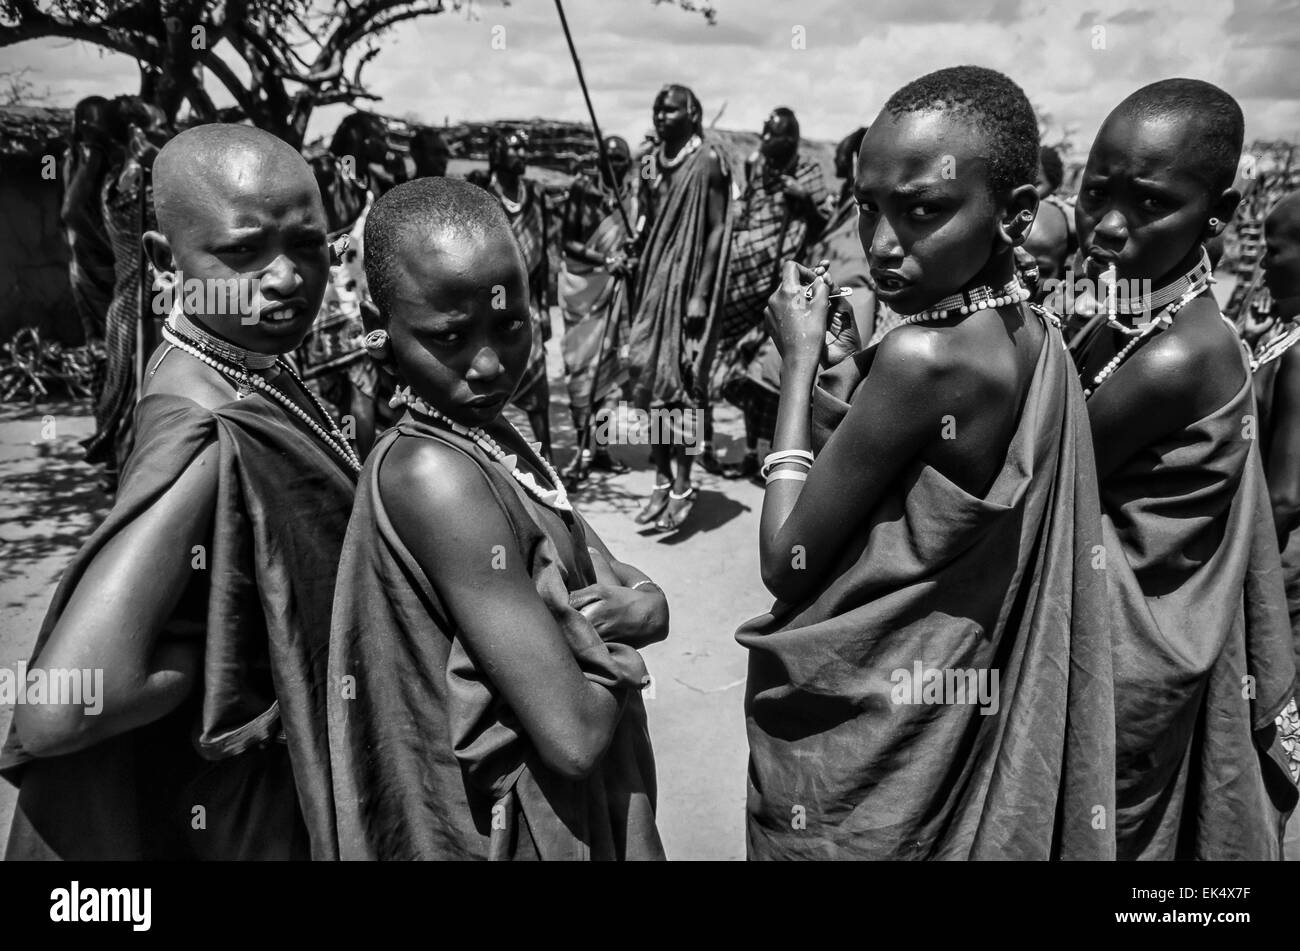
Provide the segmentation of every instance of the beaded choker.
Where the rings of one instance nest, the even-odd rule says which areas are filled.
[[[242,348],[216,336],[192,320],[185,314],[178,294],[176,301],[166,322],[168,327],[180,335],[198,344],[212,355],[225,362],[246,370],[259,371],[267,370],[276,365],[277,355],[260,353]]]
[[[657,159],[660,166],[669,169],[677,167],[693,152],[701,146],[702,140],[698,134],[693,134],[673,159],[667,159],[662,145],[658,151]]]
[[[903,318],[901,323],[908,324],[945,319],[957,314],[966,315],[979,310],[996,308],[1022,302],[1029,299],[1031,292],[1013,277],[999,292],[985,285],[976,286],[944,298],[931,308]]]
[[[553,487],[548,489],[540,485],[532,473],[522,470],[518,465],[518,456],[509,453],[480,427],[467,427],[452,420],[412,392],[409,386],[396,388],[390,402],[390,408],[404,406],[439,423],[460,435],[470,439],[491,458],[503,466],[515,480],[530,494],[544,504],[561,512],[573,512],[559,474],[549,462],[540,455],[540,443],[529,444]]]
[[[1104,273],[1110,277],[1101,284],[1108,285],[1104,301],[1109,317],[1110,327],[1131,335],[1143,332],[1156,320],[1158,312],[1172,304],[1196,287],[1215,283],[1212,273],[1212,266],[1207,252],[1202,245],[1201,259],[1190,270],[1170,283],[1146,295],[1132,296],[1118,294],[1120,284],[1115,276],[1113,266]],[[1132,327],[1115,319],[1117,315],[1147,315],[1147,320],[1133,322]]]

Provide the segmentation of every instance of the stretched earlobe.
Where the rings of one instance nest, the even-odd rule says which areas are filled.
[[[370,357],[377,362],[385,362],[391,357],[391,345],[389,336],[386,330],[378,329],[368,332],[363,339],[363,346]]]

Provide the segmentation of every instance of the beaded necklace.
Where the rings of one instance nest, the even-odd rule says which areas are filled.
[[[945,319],[956,314],[966,315],[978,310],[993,309],[1028,300],[1031,294],[1014,276],[999,293],[986,285],[982,285],[959,292],[941,300],[933,307],[915,314],[902,318],[901,323],[908,324]]]
[[[1092,387],[1083,389],[1085,398],[1090,398],[1105,380],[1112,376],[1128,357],[1144,340],[1170,325],[1178,312],[1194,299],[1206,291],[1209,286],[1208,282],[1191,288],[1166,310],[1151,321],[1118,352],[1098,373],[1094,378]]]
[[[1129,336],[1136,336],[1147,330],[1156,318],[1146,322],[1138,321],[1131,327],[1117,320],[1116,315],[1138,315],[1155,314],[1200,285],[1215,283],[1212,273],[1212,266],[1207,252],[1202,245],[1202,257],[1189,271],[1173,281],[1149,294],[1135,297],[1125,296],[1121,298],[1116,292],[1119,285],[1113,264],[1108,270],[1106,303],[1108,312],[1108,322],[1111,327]]]
[[[558,472],[538,451],[540,444],[532,444],[538,460],[554,488],[546,489],[539,484],[533,474],[519,469],[517,456],[506,452],[496,440],[479,427],[468,427],[454,421],[411,392],[409,386],[396,389],[390,401],[390,407],[395,408],[405,405],[411,409],[440,423],[458,434],[470,439],[495,461],[502,465],[525,490],[543,504],[562,512],[573,512]]]
[[[662,144],[658,150],[657,159],[660,167],[670,169],[677,167],[693,152],[703,143],[699,134],[693,134],[672,160],[667,158]]]
[[[505,194],[495,172],[491,176],[491,185],[506,211],[512,216],[518,214],[522,208],[526,199],[526,192],[521,179],[517,186],[517,193],[520,197],[517,201],[509,199]]]
[[[1279,358],[1300,340],[1300,318],[1282,333],[1274,336],[1251,360],[1252,371],[1257,371],[1263,366]]]
[[[212,352],[201,341],[184,338],[166,322],[162,329],[163,338],[171,345],[187,353],[221,373],[240,387],[236,397],[242,399],[245,392],[257,391],[279,404],[306,424],[312,433],[354,473],[360,473],[361,465],[359,458],[319,401],[289,364],[282,359],[277,359],[276,365],[294,379],[330,427],[329,432],[320,425],[291,398],[262,378],[224,361]]]

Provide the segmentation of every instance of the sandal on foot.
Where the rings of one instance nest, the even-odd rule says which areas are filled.
[[[660,484],[656,484],[650,498],[643,509],[635,516],[634,521],[638,524],[647,524],[653,522],[667,507],[671,493],[671,481]]]
[[[668,532],[675,531],[681,527],[688,518],[693,508],[698,493],[695,487],[691,486],[682,494],[670,491],[668,495],[670,501],[664,514],[655,524],[655,529]],[[673,502],[681,504],[673,511]]]

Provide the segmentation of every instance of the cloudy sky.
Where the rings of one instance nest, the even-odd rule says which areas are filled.
[[[1239,99],[1247,116],[1247,139],[1300,136],[1300,0],[912,0],[715,0],[718,25],[709,27],[699,15],[646,0],[566,0],[565,6],[604,130],[638,137],[647,129],[654,92],[668,80],[692,85],[704,103],[706,121],[725,108],[719,127],[756,130],[772,107],[785,104],[799,113],[806,137],[834,140],[872,119],[888,95],[905,82],[935,68],[971,62],[1005,71],[1060,125],[1074,127],[1076,145],[1085,150],[1102,117],[1128,92],[1159,77],[1189,76],[1217,83]],[[534,116],[585,120],[585,110],[551,0],[476,0],[469,9],[410,21],[394,29],[365,74],[383,112],[430,121]],[[39,40],[0,52],[4,68],[31,67],[28,78],[51,92],[54,103],[70,104],[83,95],[136,91],[136,69],[129,59],[76,43]],[[314,116],[311,136],[331,131],[343,112],[329,108]]]

